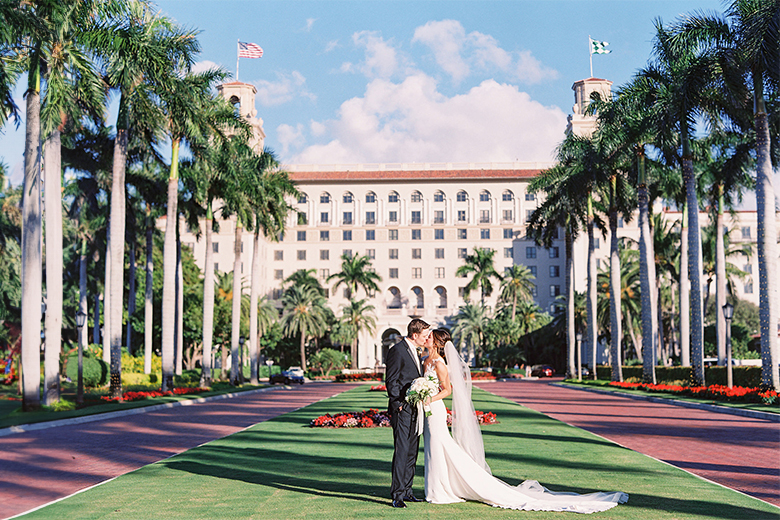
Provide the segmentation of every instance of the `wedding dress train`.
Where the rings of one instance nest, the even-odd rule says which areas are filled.
[[[451,436],[447,424],[447,413],[443,401],[439,400],[430,404],[432,415],[425,418],[424,429],[425,496],[428,502],[439,504],[462,502],[466,500],[482,502],[496,507],[523,510],[567,511],[585,513],[604,511],[628,500],[628,495],[621,492],[599,492],[581,495],[574,493],[550,491],[534,480],[527,480],[514,487],[493,476],[484,460],[484,453],[480,432],[472,433],[464,448]],[[458,356],[454,348],[447,350],[450,375],[458,386],[464,386],[453,366],[452,355]],[[456,391],[468,391],[468,406],[473,410],[470,394],[470,380],[467,375],[467,386],[456,389],[453,385],[453,401]],[[437,377],[432,365],[426,371],[425,376]],[[462,363],[459,356],[456,361]],[[453,409],[458,413],[454,404]]]

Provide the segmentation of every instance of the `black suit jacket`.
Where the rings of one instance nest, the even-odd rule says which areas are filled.
[[[397,412],[400,407],[407,404],[405,400],[406,394],[413,380],[421,376],[421,371],[419,358],[414,359],[409,351],[409,344],[405,338],[389,349],[386,361],[385,383],[389,399],[388,406],[388,410],[391,414]],[[413,347],[416,352],[416,347]]]

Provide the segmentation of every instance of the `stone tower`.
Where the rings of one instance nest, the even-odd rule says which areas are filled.
[[[592,78],[588,78],[574,83],[572,89],[575,93],[575,103],[573,107],[573,112],[568,118],[568,124],[566,130],[566,134],[573,133],[580,136],[588,136],[592,134],[596,126],[596,122],[595,117],[585,115],[585,111],[590,101],[591,93],[597,92],[601,95],[602,99],[611,99],[611,90],[612,82],[604,79]]]
[[[257,154],[262,153],[264,145],[264,140],[266,136],[263,129],[263,120],[257,117],[257,112],[255,108],[255,97],[257,90],[253,85],[236,81],[216,86],[218,92],[233,105],[238,112],[240,116],[244,117],[251,126],[253,135],[248,144]]]

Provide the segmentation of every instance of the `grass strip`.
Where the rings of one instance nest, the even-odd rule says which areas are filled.
[[[24,516],[25,519],[178,519],[416,519],[450,520],[454,518],[539,519],[574,518],[572,513],[508,511],[473,502],[449,505],[409,504],[408,509],[398,510],[389,507],[390,465],[392,454],[392,432],[390,428],[352,429],[324,429],[307,427],[311,419],[323,414],[385,407],[385,395],[362,386],[140,469]],[[622,490],[631,495],[628,503],[591,517],[602,519],[751,519],[778,518],[779,508],[712,483],[484,391],[474,389],[475,408],[497,413],[500,424],[483,427],[487,458],[496,476],[514,485],[529,477],[554,490],[580,492]],[[422,454],[418,460],[415,493],[423,496]]]

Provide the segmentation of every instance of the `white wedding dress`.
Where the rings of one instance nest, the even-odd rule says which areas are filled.
[[[565,511],[584,513],[603,511],[627,501],[628,495],[621,492],[599,492],[581,495],[574,493],[552,492],[533,480],[527,480],[514,488],[492,475],[485,461],[481,435],[471,402],[471,383],[467,365],[463,363],[452,344],[448,342],[445,352],[448,359],[448,369],[453,383],[453,434],[459,443],[451,436],[446,422],[447,412],[442,399],[430,404],[432,415],[424,419],[425,498],[429,503],[444,504],[460,502],[467,500],[483,502],[496,507],[521,510]],[[434,364],[426,369],[425,376],[437,377]],[[469,413],[474,421],[458,421]],[[455,391],[469,394],[456,396]]]

